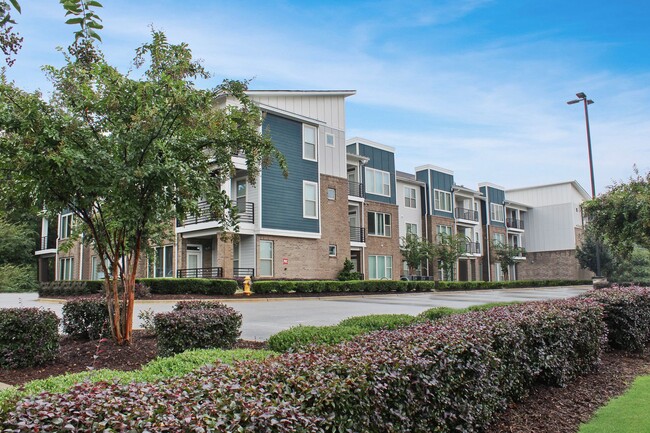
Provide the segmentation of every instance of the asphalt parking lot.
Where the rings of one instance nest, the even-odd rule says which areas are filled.
[[[265,340],[272,334],[296,325],[332,325],[347,317],[371,314],[417,314],[431,307],[442,306],[459,308],[491,302],[510,301],[530,301],[567,298],[578,295],[590,289],[591,286],[513,289],[422,293],[409,293],[374,295],[322,297],[221,300],[243,314],[242,338],[253,340]],[[0,295],[0,308],[23,307],[36,307],[54,310],[60,318],[63,301],[57,300],[39,300],[37,293],[23,293],[19,294],[5,293]],[[140,327],[141,323],[137,317],[140,311],[150,309],[156,312],[170,311],[176,301],[144,301],[136,301],[135,314],[135,328]]]

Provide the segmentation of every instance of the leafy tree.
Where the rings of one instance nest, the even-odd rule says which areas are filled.
[[[23,265],[33,264],[34,260],[34,247],[37,234],[31,227],[26,224],[12,224],[0,215],[0,265],[4,264]]]
[[[588,226],[581,244],[576,249],[576,257],[582,269],[588,269],[597,274],[597,264],[596,260],[597,246],[600,246],[599,256],[600,254],[600,260],[601,274],[609,277],[611,276],[615,266],[614,258],[608,246],[600,241],[598,235],[594,232],[592,227]]]
[[[138,48],[133,63],[135,69],[145,69],[141,79],[133,79],[108,65],[89,39],[83,39],[83,50],[71,49],[63,68],[45,67],[54,90],[49,102],[44,101],[39,93],[26,93],[3,80],[0,85],[0,167],[10,175],[0,186],[0,193],[33,200],[35,204],[45,203],[51,216],[68,208],[75,216],[75,233],[92,246],[101,258],[113,336],[119,344],[131,342],[135,277],[145,250],[171,232],[171,220],[199,213],[198,200],[204,199],[225,231],[235,228],[236,214],[227,193],[219,187],[235,171],[231,154],[245,153],[249,179],[253,183],[261,167],[276,157],[283,169],[286,165],[267,137],[260,135],[261,115],[259,109],[246,95],[247,82],[227,81],[212,89],[199,90],[194,81],[210,77],[206,70],[195,60],[186,44],[170,44],[162,32],[152,30],[152,41]],[[232,103],[218,105],[227,100]]]
[[[650,172],[643,177],[635,167],[635,173],[627,183],[616,183],[608,188],[606,192],[591,200],[583,203],[583,210],[589,219],[589,223],[595,231],[603,236],[605,241],[612,249],[617,257],[628,257],[634,249],[634,244],[650,250]]]
[[[438,235],[437,242],[433,243],[432,248],[432,255],[441,262],[442,269],[447,279],[453,281],[455,278],[455,267],[458,260],[466,251],[466,245],[468,240],[465,236],[452,234],[452,235],[442,233]]]
[[[15,61],[13,57],[20,50],[23,39],[15,32],[13,27],[16,23],[11,14],[11,6],[19,13],[21,11],[19,3],[15,0],[9,0],[10,3],[4,1],[0,1],[0,46],[5,57],[7,65],[12,66]]]
[[[500,265],[506,279],[509,280],[509,268],[517,263],[516,257],[525,256],[526,250],[521,247],[499,242],[493,242],[492,247],[492,253],[495,259]]]
[[[421,239],[415,234],[410,233],[400,239],[400,250],[403,260],[406,262],[409,269],[409,274],[414,275],[417,268],[421,266],[423,261],[433,258],[433,247],[431,243],[425,239]]]
[[[650,250],[636,246],[627,258],[625,259],[616,260],[615,266],[612,275],[612,280],[619,282],[626,282],[643,283],[647,284],[650,280]]]

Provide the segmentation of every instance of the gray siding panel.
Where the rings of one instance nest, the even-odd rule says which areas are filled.
[[[303,218],[303,180],[319,183],[318,162],[303,160],[302,155],[302,123],[267,113],[262,129],[269,132],[272,141],[276,148],[284,155],[288,166],[289,176],[285,178],[276,162],[262,170],[261,176],[262,200],[262,228],[319,233],[319,220]]]
[[[434,189],[452,193],[452,212],[447,212],[433,209],[435,208],[434,203],[432,203],[432,207],[433,215],[443,217],[449,218],[453,218],[453,207],[454,199],[452,191],[453,183],[453,176],[449,174],[440,172],[433,170],[429,170],[430,174],[430,182],[432,193],[432,200],[435,200]]]
[[[487,191],[488,203],[486,211],[489,217],[490,211],[490,204],[493,203],[503,205],[505,201],[505,191],[497,189],[488,186]],[[505,227],[505,222],[497,222],[490,219],[490,224],[497,227]],[[504,220],[505,218],[505,208],[504,210]]]

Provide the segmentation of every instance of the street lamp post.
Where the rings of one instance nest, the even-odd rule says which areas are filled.
[[[576,94],[578,99],[571,100],[566,103],[570,105],[582,102],[584,103],[585,118],[587,139],[591,186],[592,199],[596,199],[594,176],[592,153],[589,118],[588,113],[588,105],[593,104],[594,100],[588,99],[584,92],[580,92]],[[601,273],[600,252],[600,244],[598,239],[596,245],[596,271],[598,277]]]

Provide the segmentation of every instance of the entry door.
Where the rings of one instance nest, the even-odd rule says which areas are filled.
[[[469,280],[468,261],[466,260],[460,260],[458,261],[459,269],[459,281],[467,281]]]
[[[202,277],[202,245],[187,245],[187,271],[188,277],[194,277],[198,278]]]

